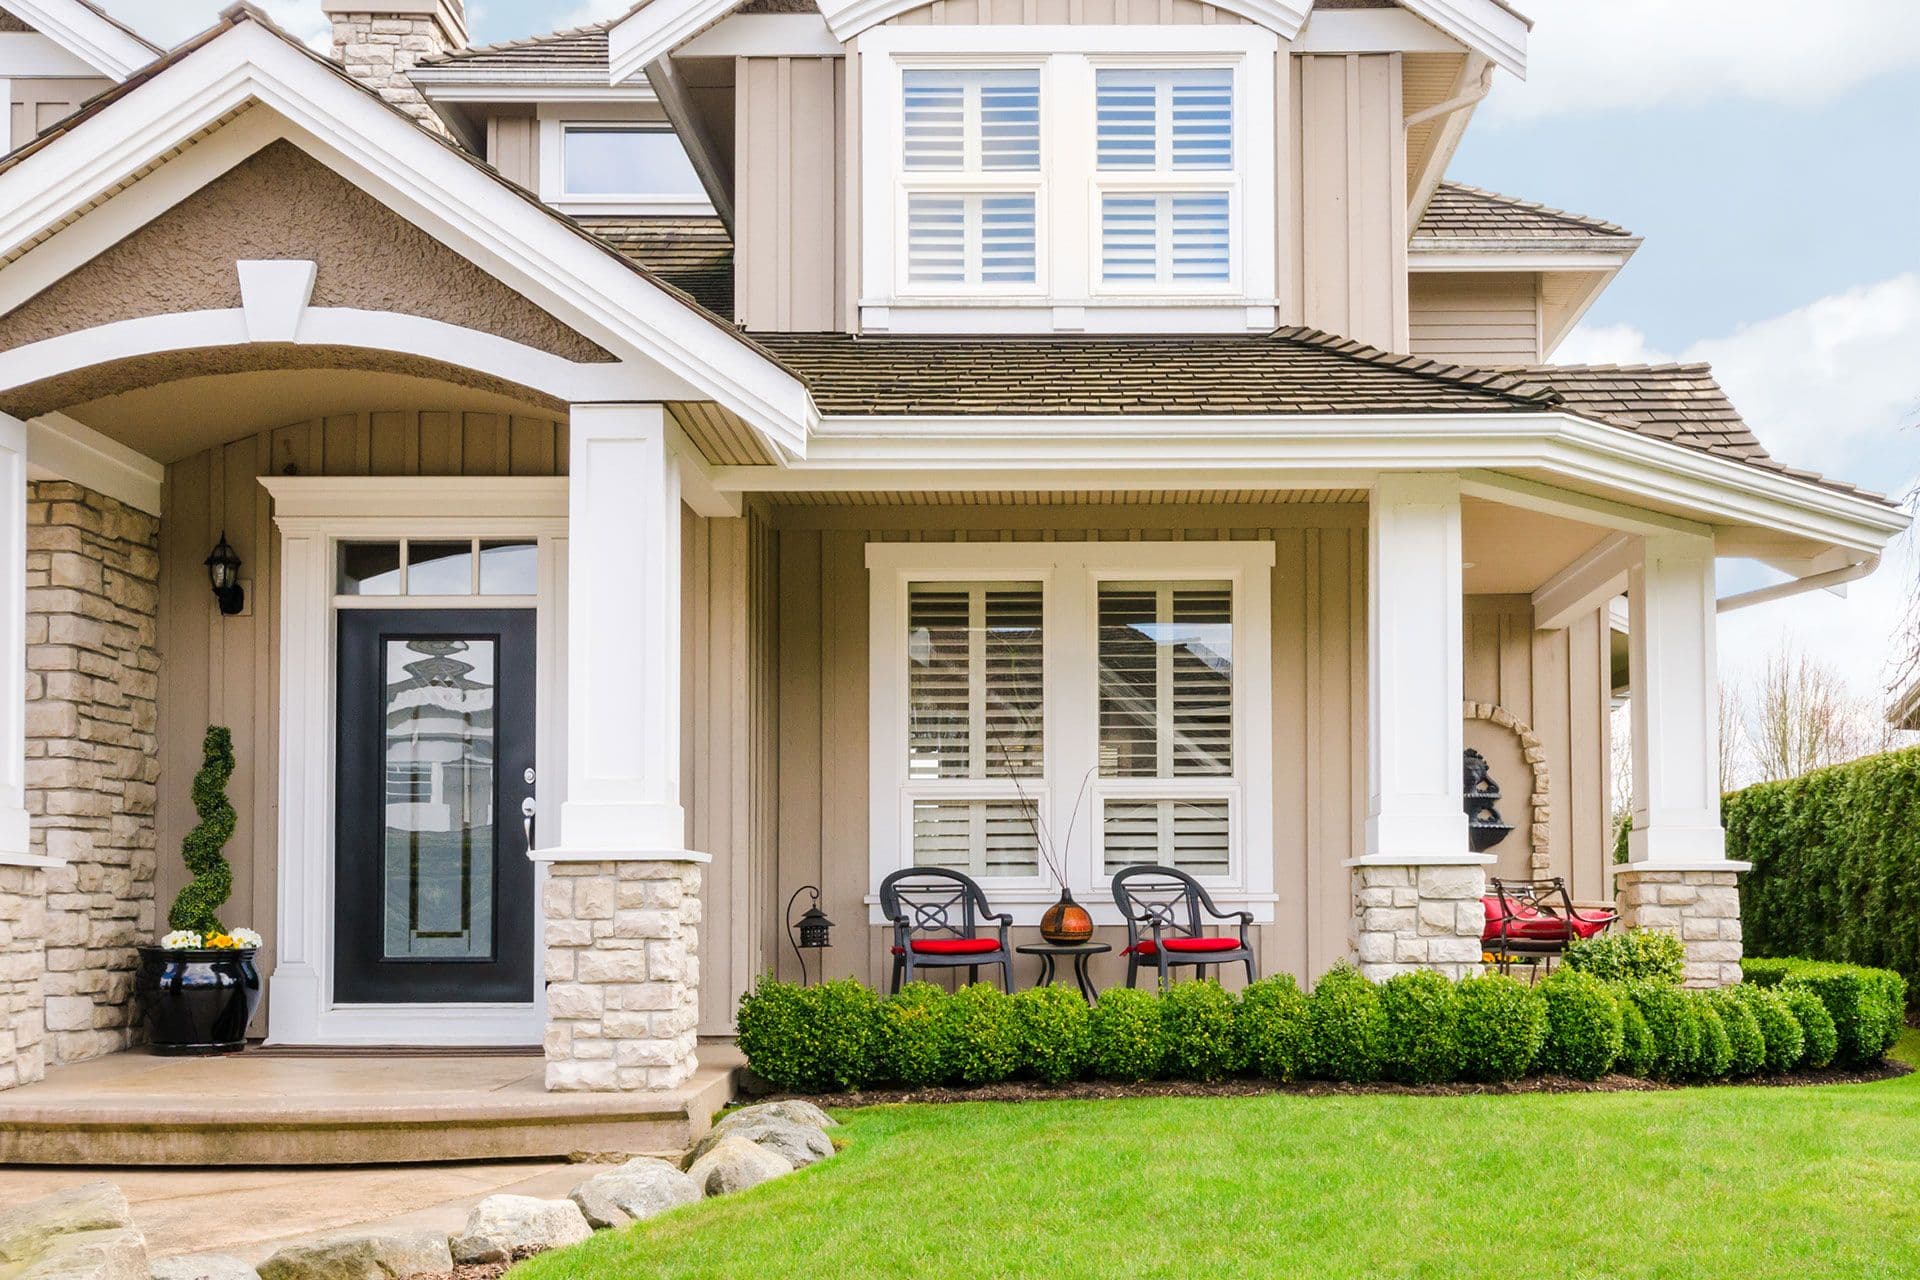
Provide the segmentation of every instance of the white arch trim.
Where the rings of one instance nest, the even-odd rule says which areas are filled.
[[[521,385],[569,403],[614,399],[661,400],[699,398],[684,382],[626,363],[585,364],[573,362],[507,339],[428,318],[350,308],[308,308],[291,340],[294,345],[342,346],[434,360]],[[0,392],[115,360],[159,353],[250,344],[247,317],[242,307],[137,317],[79,330],[0,352]]]

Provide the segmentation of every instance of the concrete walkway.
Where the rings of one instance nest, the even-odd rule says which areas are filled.
[[[154,1258],[185,1252],[223,1251],[256,1265],[286,1243],[313,1236],[361,1228],[437,1230],[452,1234],[463,1228],[470,1207],[486,1196],[502,1191],[557,1199],[607,1165],[521,1161],[342,1168],[169,1170],[148,1168],[0,1167],[0,1205],[14,1204],[83,1183],[106,1179],[123,1189]]]

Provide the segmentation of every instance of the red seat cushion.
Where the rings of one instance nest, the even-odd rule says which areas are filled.
[[[992,938],[934,938],[914,940],[909,944],[914,953],[932,955],[974,955],[994,952],[1000,949],[999,940]],[[897,946],[891,949],[894,955],[902,954],[902,950]]]
[[[1169,953],[1205,953],[1231,951],[1239,948],[1241,944],[1237,938],[1219,937],[1166,937],[1163,942]],[[1156,954],[1155,944],[1150,940],[1143,940],[1130,950],[1145,957]]]
[[[1529,906],[1503,903],[1496,895],[1482,898],[1485,920],[1482,942],[1496,942],[1503,937],[1538,942],[1568,941],[1575,936],[1586,938],[1600,934],[1612,921],[1612,914],[1572,920],[1555,914],[1547,914]]]

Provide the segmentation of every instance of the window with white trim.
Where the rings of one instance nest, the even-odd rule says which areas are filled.
[[[1122,866],[1147,863],[1177,867],[1201,878],[1215,893],[1256,905],[1272,902],[1269,611],[1272,543],[871,544],[871,857],[874,885],[890,871],[916,865],[954,868],[982,880],[1017,916],[1036,913],[1057,894],[1047,863],[1061,862],[1075,895],[1099,908],[1110,903],[1110,876]]]
[[[1041,179],[1040,73],[1038,68],[982,69],[909,68],[901,76],[902,133],[901,190],[905,212],[906,280],[909,287],[934,290],[1029,289],[1037,283],[1037,225]]]
[[[1099,278],[1103,286],[1214,288],[1230,285],[1233,277],[1233,212],[1235,205],[1233,70],[1223,67],[1168,69],[1102,67],[1096,70],[1095,185],[1100,229]]]

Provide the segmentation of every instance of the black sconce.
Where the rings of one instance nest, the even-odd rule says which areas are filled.
[[[223,616],[240,614],[244,606],[245,593],[237,578],[242,560],[228,542],[223,531],[219,541],[205,561],[213,593]]]
[[[803,986],[808,983],[805,951],[824,949],[831,946],[830,937],[832,922],[819,908],[820,892],[816,886],[806,885],[795,891],[788,901],[785,915],[791,942],[800,965]],[[811,894],[811,904],[796,922],[793,916],[793,907],[802,893]]]

